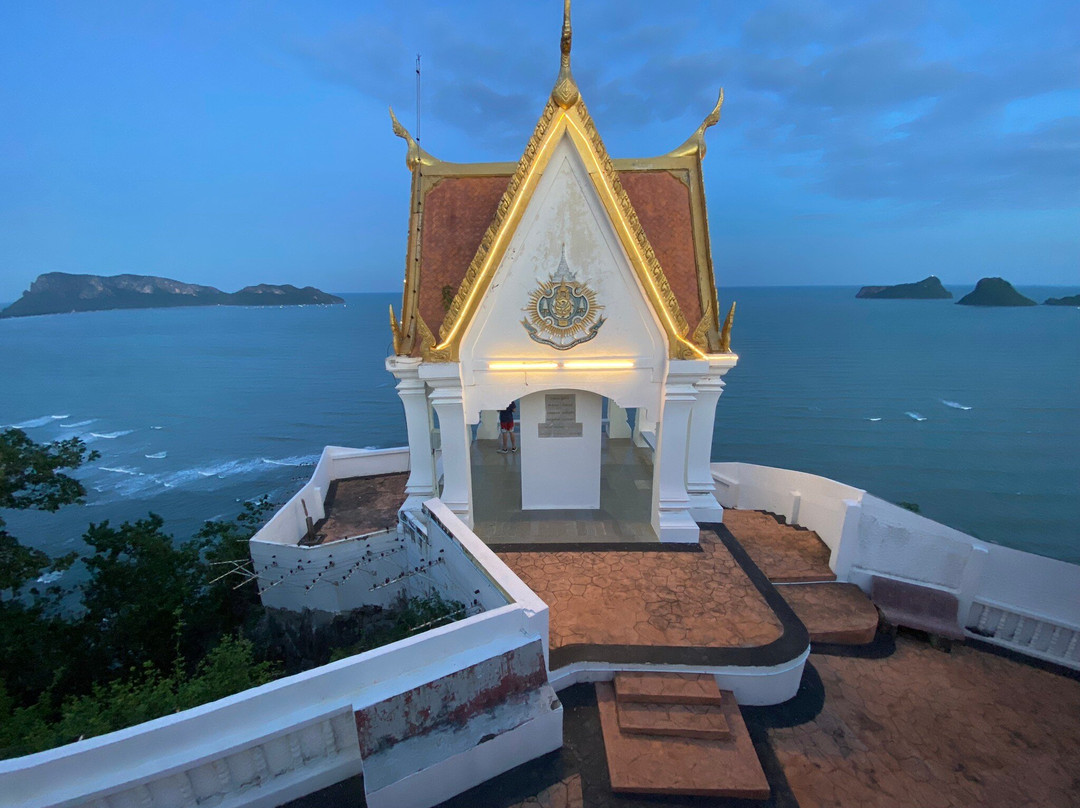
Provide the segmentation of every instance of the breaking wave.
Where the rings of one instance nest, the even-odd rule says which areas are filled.
[[[917,412],[912,411],[908,411],[904,414],[914,420],[920,422],[927,420],[926,417]]]
[[[100,466],[101,470],[113,473],[117,473],[132,476],[145,476],[144,473],[132,468],[126,467],[114,467]]]
[[[128,429],[130,430],[124,430],[108,433],[97,433],[91,432],[90,435],[95,438],[102,439],[113,439],[130,434],[135,430]]]
[[[958,403],[958,402],[940,399],[941,403],[948,407],[961,410],[967,411],[972,409],[972,406],[969,406]]]
[[[56,420],[63,420],[69,418],[71,414],[64,414],[62,415],[50,415],[51,419]]]
[[[54,417],[49,415],[9,425],[11,427],[18,429],[23,429],[40,427],[50,423]]]
[[[93,423],[98,419],[89,419],[83,421],[72,423],[64,423],[58,424],[62,428],[77,428],[85,426]]]
[[[880,417],[870,417],[865,420],[867,420],[871,422],[878,422],[882,420],[882,418]]]
[[[163,459],[167,457],[167,451],[162,451],[156,453],[143,455],[146,459]]]

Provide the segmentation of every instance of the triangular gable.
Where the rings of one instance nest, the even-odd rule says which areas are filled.
[[[424,359],[436,362],[458,362],[461,339],[471,322],[556,146],[566,133],[588,170],[599,196],[648,300],[665,332],[670,359],[703,358],[704,352],[687,338],[689,327],[672,290],[583,101],[577,93],[559,92],[563,83],[560,77],[499,205],[440,327],[436,344],[425,346]]]

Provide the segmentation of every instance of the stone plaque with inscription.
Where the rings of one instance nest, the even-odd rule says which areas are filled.
[[[545,394],[545,421],[538,424],[538,438],[583,437],[583,423],[576,421],[576,394]]]

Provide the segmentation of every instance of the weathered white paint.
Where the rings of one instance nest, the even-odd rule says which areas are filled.
[[[740,463],[712,463],[718,499],[724,507],[765,510],[784,515],[789,522],[815,530],[831,550],[830,565],[840,580],[853,581],[869,592],[872,575],[889,577],[950,592],[959,600],[957,620],[969,636],[1080,670],[1080,566],[982,541],[880,499],[848,485],[807,473]]]
[[[602,397],[585,391],[555,390],[531,394],[521,399],[521,431],[520,436],[521,498],[523,510],[565,509],[598,509],[600,504],[601,456],[601,423]],[[540,427],[546,417],[546,396],[553,394],[571,395],[575,397],[575,417],[582,426],[581,437],[540,437]]]

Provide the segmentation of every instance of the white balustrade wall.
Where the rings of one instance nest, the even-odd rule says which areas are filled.
[[[869,592],[872,576],[889,577],[950,592],[959,600],[958,620],[968,636],[1080,670],[1080,566],[985,542],[870,495],[857,488],[808,473],[742,463],[714,463],[712,467],[717,499],[725,507],[763,510],[783,515],[789,523],[815,530],[831,551],[830,565],[839,580],[853,581]]]
[[[422,594],[434,589],[468,604],[466,615],[451,624],[428,629],[415,636],[173,715],[47,751],[0,762],[0,804],[32,808],[169,808],[275,806],[363,772],[354,712],[476,664],[512,652],[531,638],[542,640],[546,667],[548,650],[548,607],[438,499],[425,502],[423,519],[411,517],[403,530],[303,549],[294,544],[306,531],[300,499],[304,496],[312,519],[321,518],[322,496],[333,479],[408,470],[408,450],[364,451],[327,447],[309,483],[252,539],[253,553],[267,567],[265,585],[273,581],[271,559],[300,565],[292,588],[272,587],[264,596],[281,589],[295,605],[335,610],[351,599],[371,601],[373,576],[355,571],[344,585],[331,586],[325,562],[334,551],[335,571],[350,569],[348,546],[362,557],[371,550],[380,561],[371,563],[383,580],[399,576],[399,580],[374,592]],[[412,776],[395,791],[396,804],[422,806],[433,804],[552,748],[551,726],[520,731],[512,743],[481,744],[460,764],[457,778]]]

